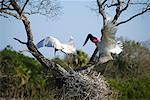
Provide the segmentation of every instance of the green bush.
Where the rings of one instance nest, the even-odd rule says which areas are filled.
[[[126,80],[122,81],[124,80],[118,80],[120,81],[116,80],[113,79],[108,81],[111,87],[112,87],[116,90],[117,90],[120,95],[119,95],[118,99],[123,100],[130,100],[128,99],[133,100],[146,100],[146,99],[148,100],[150,97],[150,90],[149,92],[150,88],[150,80],[148,79],[140,80],[142,79],[137,79],[133,78],[133,79]]]
[[[50,89],[46,87],[48,86],[46,85],[50,85],[45,77],[45,75],[43,67],[38,62],[38,61],[33,58],[28,57],[14,51],[7,47],[4,50],[0,51],[0,89],[0,98],[24,98],[28,99],[43,98],[51,98],[51,93],[47,91]]]

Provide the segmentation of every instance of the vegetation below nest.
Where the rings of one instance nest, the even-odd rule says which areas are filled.
[[[57,85],[55,80],[54,80],[50,70],[44,69],[43,68],[38,61],[37,61],[33,58],[31,58],[12,50],[10,47],[6,47],[5,49],[0,52],[0,98],[20,98],[25,99],[23,98],[32,99],[39,99],[39,98],[44,100],[47,99],[51,100],[58,99],[58,98],[62,91],[58,83]],[[98,72],[99,72],[107,78],[108,82],[112,88],[113,89],[117,92],[119,93],[118,98],[119,99],[123,100],[132,99],[132,100],[137,99],[149,99],[150,97],[150,76],[150,52],[147,48],[142,47],[137,43],[133,41],[125,41],[124,44],[124,50],[122,54],[117,57],[116,56],[114,61],[110,61],[106,64],[98,65],[93,69]],[[72,62],[68,61],[66,56],[64,59],[55,58],[51,60],[58,63],[63,66],[67,69],[68,64],[69,62],[71,66],[77,66],[72,68],[75,69],[78,67],[82,67],[87,64],[88,60],[88,55],[84,53],[85,52],[79,50],[74,58]]]

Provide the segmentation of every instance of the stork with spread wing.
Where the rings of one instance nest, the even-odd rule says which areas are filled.
[[[67,43],[63,43],[58,40],[57,38],[50,36],[48,37],[47,37],[43,39],[39,42],[36,44],[37,49],[44,47],[51,47],[55,49],[55,54],[57,50],[58,51],[61,51],[66,54],[75,54],[76,53],[76,49],[74,44],[73,37],[71,36],[69,41]],[[26,49],[21,51],[20,52],[28,51],[29,53],[30,51]]]
[[[43,39],[39,42],[38,42],[36,46],[37,48],[46,47],[51,47],[55,49],[55,52],[59,50],[66,54],[73,54],[77,51],[76,50],[73,39],[71,36],[69,42],[65,44],[66,43],[61,43],[59,40],[54,37],[50,36],[51,37],[47,37]]]
[[[85,42],[83,46],[87,43],[88,39],[89,39],[94,43],[96,43],[94,44],[98,47],[99,57],[99,63],[104,63],[110,60],[113,60],[113,58],[111,54],[111,53],[115,54],[119,54],[124,50],[122,50],[123,48],[122,43],[121,41],[117,41],[116,43],[115,37],[115,33],[116,35],[117,30],[116,26],[108,21],[106,25],[103,27],[102,31],[102,35],[101,40],[100,40],[92,35],[90,34],[88,34],[88,35]]]

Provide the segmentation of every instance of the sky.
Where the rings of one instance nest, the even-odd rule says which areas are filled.
[[[96,36],[101,36],[100,29],[101,31],[102,25],[102,19],[96,12],[91,10],[90,7],[93,6],[93,2],[90,0],[61,0],[60,4],[61,4],[62,7],[61,12],[63,13],[55,18],[49,19],[43,16],[37,15],[28,16],[29,20],[30,20],[35,44],[41,40],[42,39],[48,36],[53,36],[57,38],[64,43],[68,41],[70,36],[73,36],[75,43],[77,49],[80,49],[84,51],[90,56],[91,56],[95,48],[95,45],[90,42],[88,42],[86,46],[82,46],[85,40],[88,33],[90,33]],[[10,45],[14,48],[13,49],[17,51],[21,50],[26,49],[25,45],[19,43],[13,39],[14,37],[18,38],[23,41],[26,41],[26,35],[24,27],[20,20],[16,20],[16,19],[12,17],[8,19],[0,17],[0,50],[7,46],[5,45]],[[148,13],[134,19],[129,22],[119,26],[117,32],[116,37],[122,37],[130,40],[141,41],[142,41],[146,40],[150,38],[150,14]],[[39,52],[40,50],[45,57],[50,58],[54,57],[54,49],[44,47],[46,48],[41,48],[40,47]],[[132,15],[132,11],[128,10],[121,19],[128,17],[131,13]],[[64,55],[60,52],[58,52],[56,56],[60,57]],[[26,55],[31,56],[31,54],[29,53],[23,53]]]

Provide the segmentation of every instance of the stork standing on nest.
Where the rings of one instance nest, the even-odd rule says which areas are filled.
[[[117,55],[121,53],[123,50],[123,46],[121,41],[116,41],[115,39],[115,35],[117,31],[117,30],[116,26],[108,21],[106,25],[103,27],[101,31],[102,31],[102,35],[101,39],[99,39],[92,35],[93,34],[88,34],[88,35],[83,45],[84,46],[87,42],[89,39],[98,47],[99,57],[99,63],[104,63],[110,60],[113,60],[113,58],[111,54],[111,53],[113,54],[117,54]]]

